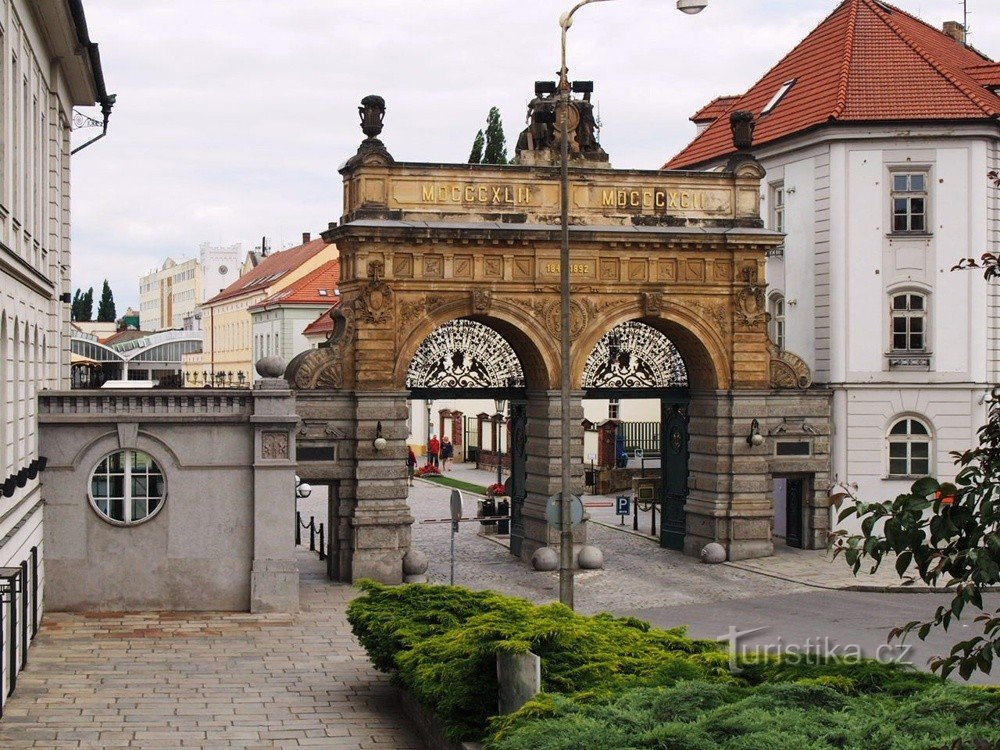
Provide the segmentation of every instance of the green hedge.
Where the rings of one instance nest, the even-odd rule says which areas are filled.
[[[1000,695],[941,682],[904,698],[885,695],[850,696],[823,684],[773,683],[748,688],[699,682],[683,682],[671,687],[628,690],[613,700],[591,705],[562,696],[542,696],[511,717],[506,717],[487,746],[492,750],[577,750],[581,748],[660,748],[666,750],[923,750],[951,748],[959,738],[972,746],[972,740],[1000,741]]]
[[[363,581],[365,595],[351,602],[347,619],[378,670],[387,672],[439,718],[451,740],[490,740],[490,746],[504,750],[527,747],[543,750],[572,747],[698,749],[697,740],[732,749],[793,747],[787,744],[767,745],[773,737],[762,729],[786,722],[816,722],[844,740],[838,746],[807,734],[793,734],[800,748],[852,747],[853,734],[844,734],[854,720],[860,727],[873,714],[885,719],[897,706],[910,705],[936,720],[939,709],[950,720],[962,714],[945,707],[949,701],[1000,702],[996,695],[967,688],[944,686],[931,675],[873,661],[849,664],[833,660],[820,664],[784,663],[777,659],[740,660],[742,672],[736,677],[729,670],[729,655],[715,642],[689,639],[682,629],[659,630],[640,620],[603,615],[584,617],[559,604],[543,606],[498,594],[437,585],[386,586]],[[541,656],[543,695],[516,714],[490,721],[497,707],[496,653],[530,651]],[[966,733],[984,729],[977,737],[993,737],[985,731],[997,725],[972,722],[965,726]],[[916,729],[897,723],[887,726],[905,740]],[[878,747],[908,749],[914,744],[887,744]],[[946,720],[941,732],[952,731]],[[761,732],[750,731],[762,721]]]

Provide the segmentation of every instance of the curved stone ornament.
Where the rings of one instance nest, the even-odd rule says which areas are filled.
[[[353,309],[337,307],[328,314],[333,322],[333,328],[327,340],[328,344],[347,344],[353,342],[356,331],[356,325],[354,313]]]
[[[300,353],[289,363],[284,376],[294,390],[340,390],[343,386],[343,364],[340,346],[324,346]]]
[[[812,384],[812,375],[809,366],[799,357],[791,352],[780,350],[774,343],[769,341],[768,346],[770,357],[769,369],[770,373],[770,387],[777,389],[808,389]]]

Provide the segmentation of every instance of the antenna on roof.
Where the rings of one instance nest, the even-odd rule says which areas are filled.
[[[965,45],[968,46],[968,38],[971,32],[969,22],[968,0],[960,0],[963,7],[963,21],[965,37]]]

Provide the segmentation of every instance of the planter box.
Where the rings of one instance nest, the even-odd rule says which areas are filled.
[[[458,743],[447,740],[436,716],[421,705],[409,692],[402,688],[397,688],[401,706],[405,715],[410,719],[428,750],[482,750],[483,746],[479,743],[466,742]]]

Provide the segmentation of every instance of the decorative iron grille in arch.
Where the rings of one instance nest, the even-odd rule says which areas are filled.
[[[675,345],[661,332],[641,322],[631,321],[617,326],[606,334],[598,343],[588,359],[584,373],[583,388],[644,388],[687,387],[688,377],[685,365]]]
[[[487,388],[524,387],[525,381],[522,366],[512,347],[499,333],[485,325],[472,320],[458,319],[442,325],[427,337],[415,353],[408,370],[406,382],[407,388]]]

